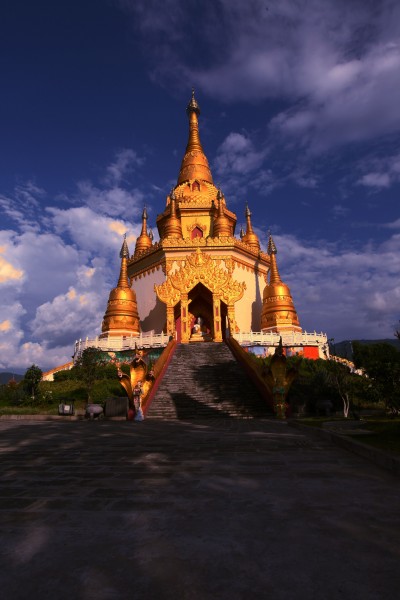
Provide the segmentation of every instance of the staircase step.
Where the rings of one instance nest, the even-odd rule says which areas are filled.
[[[149,409],[145,418],[171,419],[220,418],[246,418],[265,417],[271,414],[269,409],[239,363],[235,359],[227,345],[223,343],[205,342],[196,344],[180,344],[177,348]]]

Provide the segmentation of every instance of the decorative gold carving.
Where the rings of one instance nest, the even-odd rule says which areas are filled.
[[[159,285],[155,284],[154,289],[159,299],[166,304],[170,306],[175,306],[179,302],[180,298],[180,291],[174,287],[169,277],[165,282]]]
[[[174,273],[169,272],[166,280],[163,284],[155,285],[155,290],[157,295],[162,302],[170,305],[174,305],[180,300],[182,295],[188,293],[200,282],[214,294],[220,297],[227,305],[233,304],[242,298],[246,287],[244,282],[240,283],[232,278],[234,263],[230,257],[225,257],[224,262],[225,268],[220,267],[220,261],[215,261],[210,255],[203,252],[198,247],[196,252],[186,256],[185,263],[181,265]]]
[[[196,228],[200,229],[203,233],[203,237],[207,230],[207,226],[198,222],[199,221],[195,221],[195,222],[188,225],[187,224],[186,230],[190,233]]]

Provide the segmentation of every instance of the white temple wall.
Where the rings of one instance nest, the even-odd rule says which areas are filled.
[[[233,276],[237,281],[246,283],[246,289],[241,300],[235,303],[235,313],[236,321],[240,331],[260,331],[261,325],[262,300],[264,288],[266,284],[264,275],[255,272],[251,269],[236,266],[233,272]]]
[[[159,285],[165,281],[165,276],[160,266],[159,270],[143,274],[134,281],[132,286],[136,294],[139,317],[141,329],[143,333],[154,330],[157,333],[161,333],[165,325],[166,313],[165,305],[158,299],[154,289],[154,285]]]

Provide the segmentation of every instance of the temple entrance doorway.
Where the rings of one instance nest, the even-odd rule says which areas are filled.
[[[189,302],[189,315],[190,341],[210,341],[214,338],[213,297],[211,291],[199,282],[188,294]]]

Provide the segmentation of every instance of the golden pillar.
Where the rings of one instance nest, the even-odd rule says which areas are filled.
[[[181,294],[181,343],[188,343],[190,338],[189,317],[188,307],[189,303],[188,294]]]
[[[235,311],[234,306],[233,304],[228,304],[227,307],[227,316],[228,320],[229,336],[233,335],[236,331]]]
[[[213,293],[213,312],[214,330],[214,334],[213,341],[218,342],[222,342],[221,314],[221,304],[220,295]]]
[[[167,335],[170,336],[174,336],[175,332],[174,308],[172,304],[167,304],[166,310],[167,326]]]

